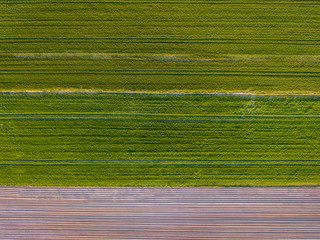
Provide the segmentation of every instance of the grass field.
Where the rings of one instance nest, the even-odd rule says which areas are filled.
[[[300,1],[296,0],[230,0],[220,1],[198,0],[85,0],[52,1],[46,0],[0,0],[0,185],[121,186],[314,186],[320,183],[319,131],[320,115],[320,36],[319,32],[320,2],[313,0]],[[227,95],[236,92],[241,93],[270,94],[270,97]],[[297,94],[316,94],[317,96],[293,97]],[[276,97],[271,94],[291,95],[286,97]],[[10,93],[40,91],[47,93]]]
[[[118,94],[2,94],[1,99],[0,123],[1,185],[126,186],[256,186],[318,185],[320,165],[319,151],[320,98],[310,97],[299,98],[289,97],[245,97],[198,95],[152,95]]]
[[[0,90],[77,90],[169,92],[177,91],[200,92],[232,91],[275,92],[319,92],[320,35],[318,30],[320,18],[320,1],[270,0],[237,0],[219,1],[197,0],[188,1],[168,0],[122,0],[116,1],[102,0],[70,1],[18,0],[0,0]]]

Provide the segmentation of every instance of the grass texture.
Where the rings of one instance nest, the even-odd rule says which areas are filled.
[[[109,94],[2,94],[0,98],[0,185],[104,186],[318,186],[320,181],[320,143],[320,97],[249,97],[194,95]]]
[[[320,1],[278,0],[227,0],[223,1],[195,0],[117,0],[66,0],[60,1],[38,0],[0,0],[0,110],[0,185],[107,186],[318,186],[320,179],[319,137],[320,105],[318,97],[244,97],[198,94],[175,95],[161,94],[53,94],[50,91],[83,90],[113,92],[187,92],[198,93],[221,92],[292,93],[320,93],[320,37],[319,33]],[[2,91],[28,91],[48,91],[48,94],[7,94]]]
[[[202,92],[218,91],[291,92],[319,92],[320,35],[318,30],[320,18],[320,1],[282,0],[226,0],[222,1],[196,0],[123,0],[111,1],[107,0],[65,1],[31,0],[0,0],[0,91],[25,90],[79,90],[169,92],[175,91]]]

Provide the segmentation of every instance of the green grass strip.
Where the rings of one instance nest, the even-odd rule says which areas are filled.
[[[318,154],[320,150],[319,124],[320,118],[320,97],[276,97],[193,95],[108,94],[1,94],[0,125],[0,185],[104,186],[319,186],[320,159]]]

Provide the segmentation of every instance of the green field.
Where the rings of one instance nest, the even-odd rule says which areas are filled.
[[[198,95],[81,94],[80,94],[3,94],[1,98],[0,125],[1,185],[44,185],[89,186],[269,186],[318,185],[320,180],[320,143],[320,98],[312,97],[297,98],[291,97],[245,97]]]
[[[0,0],[0,90],[76,90],[168,92],[178,91],[185,92],[249,91],[258,92],[306,92],[319,93],[320,85],[320,43],[319,25],[320,17],[320,2],[312,0],[301,1],[291,0],[228,0],[220,1],[198,0],[123,0],[111,1],[107,0],[65,1],[25,0]]]
[[[0,185],[115,186],[319,186],[320,180],[320,94],[320,2],[315,0],[216,0],[67,0],[60,1],[42,0],[0,0]],[[23,93],[37,90],[43,93]],[[230,94],[248,93],[244,96]]]

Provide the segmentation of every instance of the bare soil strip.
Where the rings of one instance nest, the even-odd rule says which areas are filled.
[[[223,92],[213,92],[207,91],[209,92],[199,91],[177,91],[159,92],[137,91],[109,91],[87,90],[24,90],[22,91],[17,90],[13,91],[0,91],[0,94],[113,94],[136,95],[193,95],[201,95],[224,96],[228,96],[251,97],[320,97],[320,93],[306,92],[299,92],[295,93],[285,92],[266,93],[254,92],[245,92],[237,91],[227,92],[229,91]]]
[[[0,187],[0,239],[320,239],[320,188],[86,188],[22,187]]]

